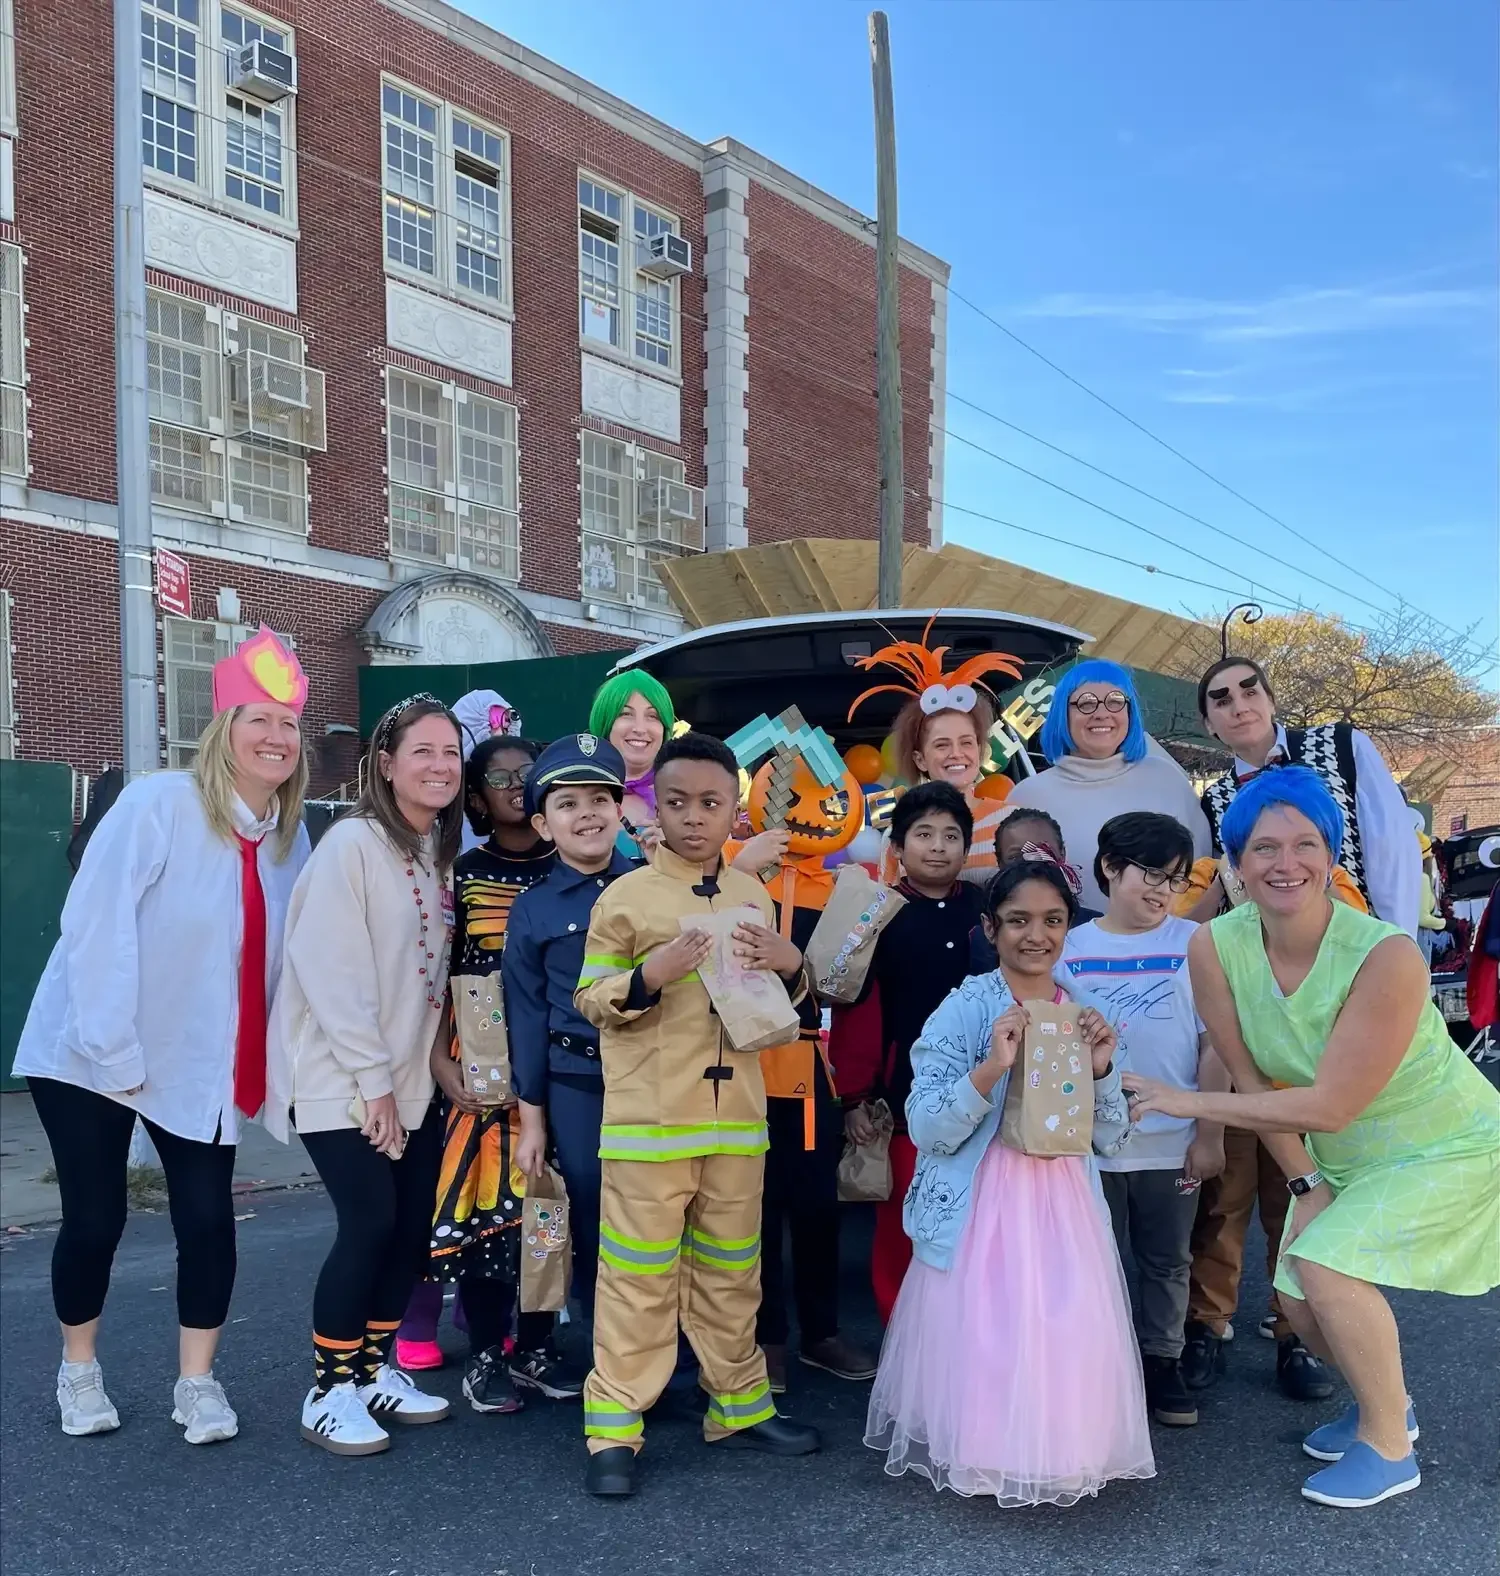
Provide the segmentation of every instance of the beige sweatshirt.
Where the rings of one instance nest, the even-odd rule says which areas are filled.
[[[319,842],[294,888],[287,915],[283,970],[270,1024],[265,1125],[273,1135],[287,1142],[291,1108],[297,1130],[304,1133],[356,1127],[349,1109],[357,1094],[367,1101],[394,1091],[403,1123],[409,1130],[421,1125],[435,1089],[428,1058],[445,1000],[453,913],[452,886],[421,862],[409,866],[374,821],[348,816],[334,825]]]

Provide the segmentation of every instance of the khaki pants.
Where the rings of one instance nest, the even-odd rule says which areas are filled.
[[[1290,1202],[1285,1176],[1253,1132],[1227,1128],[1224,1135],[1225,1168],[1220,1177],[1204,1182],[1191,1241],[1192,1257],[1187,1318],[1201,1322],[1220,1337],[1237,1307],[1247,1227],[1256,1205],[1267,1242],[1268,1275],[1274,1280],[1280,1243]],[[1294,1333],[1273,1289],[1269,1300],[1278,1341]]]
[[[590,1453],[622,1443],[638,1451],[643,1441],[643,1414],[656,1402],[674,1372],[679,1321],[700,1362],[702,1386],[711,1396],[703,1433],[711,1441],[774,1416],[764,1357],[754,1340],[760,1293],[760,1233],[764,1156],[713,1155],[666,1161],[603,1161],[600,1252],[594,1327],[594,1365],[584,1389],[584,1423]]]

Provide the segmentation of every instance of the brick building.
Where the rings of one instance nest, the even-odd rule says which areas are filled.
[[[681,628],[651,566],[660,556],[798,536],[872,536],[878,521],[873,224],[732,139],[701,145],[437,0],[141,0],[151,451],[154,539],[190,563],[193,617],[159,617],[163,764],[185,763],[208,713],[208,669],[230,640],[261,621],[293,637],[314,684],[306,727],[323,785],[353,774],[359,663],[496,661],[640,644]],[[0,752],[93,770],[120,759],[112,284],[112,9],[100,0],[0,0],[0,688]],[[940,543],[947,264],[903,241],[901,311],[908,536]]]

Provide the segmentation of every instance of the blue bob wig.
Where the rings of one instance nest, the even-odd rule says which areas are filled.
[[[1089,659],[1080,663],[1067,673],[1057,686],[1041,736],[1042,752],[1051,764],[1076,751],[1071,732],[1070,699],[1081,685],[1093,683],[1114,685],[1128,700],[1128,728],[1119,752],[1127,762],[1135,763],[1144,758],[1148,750],[1148,742],[1142,719],[1140,701],[1130,672],[1119,664],[1103,659]]]
[[[1341,855],[1345,826],[1345,816],[1319,775],[1308,767],[1290,765],[1263,772],[1239,789],[1223,816],[1220,830],[1221,842],[1236,867],[1264,810],[1280,806],[1295,809],[1313,823],[1325,842],[1335,863]]]

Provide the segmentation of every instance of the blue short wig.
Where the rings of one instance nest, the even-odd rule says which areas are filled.
[[[1346,818],[1319,774],[1305,766],[1287,766],[1264,771],[1238,790],[1224,814],[1220,829],[1221,841],[1232,862],[1237,866],[1261,816],[1266,809],[1281,806],[1297,810],[1317,827],[1335,863],[1340,859]]]
[[[1130,672],[1119,664],[1103,659],[1090,659],[1080,663],[1067,673],[1058,684],[1041,735],[1042,752],[1051,764],[1076,751],[1071,733],[1070,699],[1082,684],[1099,683],[1116,686],[1126,697],[1128,702],[1128,729],[1118,753],[1128,762],[1138,762],[1147,754],[1148,742],[1143,723],[1139,698]]]

